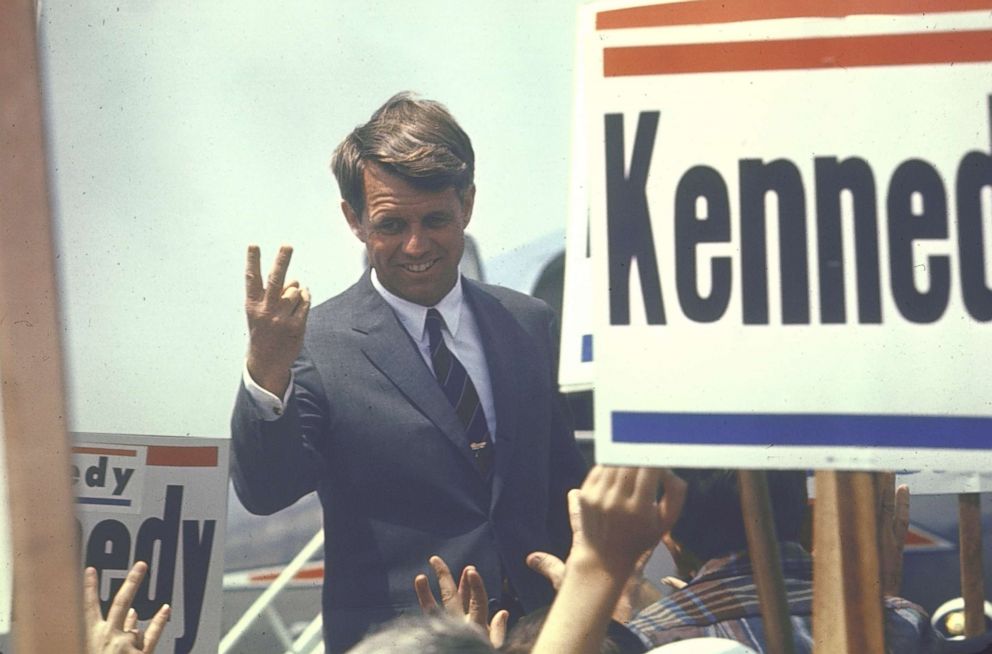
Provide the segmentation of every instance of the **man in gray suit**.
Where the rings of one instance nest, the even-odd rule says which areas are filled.
[[[528,552],[549,549],[564,556],[570,543],[566,491],[580,485],[586,471],[555,384],[554,318],[547,305],[526,295],[462,278],[458,270],[475,198],[474,155],[469,138],[441,104],[399,93],[354,131],[336,149],[332,165],[343,196],[341,207],[352,233],[365,244],[371,266],[354,286],[310,311],[310,295],[295,281],[285,282],[292,249],[283,246],[264,285],[258,247],[249,246],[246,279],[250,347],[232,421],[232,476],[240,499],[250,511],[268,515],[316,489],[322,503],[326,535],[323,604],[325,644],[330,652],[344,651],[370,628],[402,612],[419,610],[412,582],[433,553],[442,556],[456,574],[472,563],[501,607],[528,611],[551,601],[551,586],[524,563]]]

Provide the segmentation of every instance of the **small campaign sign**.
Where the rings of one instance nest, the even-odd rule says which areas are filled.
[[[134,561],[143,560],[150,568],[132,603],[140,620],[150,619],[162,604],[171,604],[172,616],[155,651],[179,654],[216,653],[220,637],[224,545],[228,484],[228,439],[93,433],[74,433],[72,476],[76,496],[78,525],[83,565],[97,568],[101,601],[105,612]]]
[[[583,5],[578,8],[578,27],[576,34],[574,93],[577,101],[573,102],[569,214],[566,236],[566,251],[562,309],[558,380],[562,392],[575,392],[591,390],[594,382],[593,363],[594,358],[592,277],[593,272],[590,248],[589,229],[588,157],[590,148],[585,127],[587,122],[587,107],[584,101],[586,92],[588,47],[586,42],[593,31],[596,5]]]
[[[586,31],[585,128],[589,149],[589,204],[594,310],[597,458],[608,463],[777,468],[976,470],[989,467],[992,444],[992,403],[983,381],[992,353],[992,3],[975,0],[906,2],[868,0],[856,2],[596,4],[594,25]]]

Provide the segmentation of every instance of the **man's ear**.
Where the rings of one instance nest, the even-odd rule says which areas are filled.
[[[463,219],[463,228],[468,226],[471,219],[474,204],[476,188],[473,183],[469,188],[465,190],[462,201]]]
[[[352,233],[363,243],[366,241],[366,233],[360,217],[346,200],[341,200],[341,209]]]

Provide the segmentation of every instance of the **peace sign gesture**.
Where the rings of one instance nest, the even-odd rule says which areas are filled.
[[[163,605],[152,618],[144,634],[137,627],[137,613],[130,607],[133,599],[148,569],[148,565],[140,561],[134,564],[114,598],[105,621],[101,612],[96,569],[87,567],[84,574],[84,612],[87,634],[87,654],[153,654],[155,648],[170,615],[170,605]]]
[[[284,282],[293,250],[291,246],[281,245],[264,287],[261,276],[260,263],[260,248],[256,245],[250,245],[247,252],[245,309],[249,328],[250,341],[247,365],[249,373],[255,382],[278,397],[282,397],[289,383],[291,366],[301,351],[307,315],[310,307],[310,294],[306,288],[300,288],[299,281]]]

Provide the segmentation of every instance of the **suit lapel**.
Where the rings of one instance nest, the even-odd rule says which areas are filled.
[[[462,425],[440,386],[421,356],[416,346],[389,306],[372,285],[367,272],[359,284],[360,298],[352,322],[354,330],[367,336],[362,345],[362,350],[367,359],[389,379],[409,401],[434,424],[453,444],[470,466],[475,466]]]

